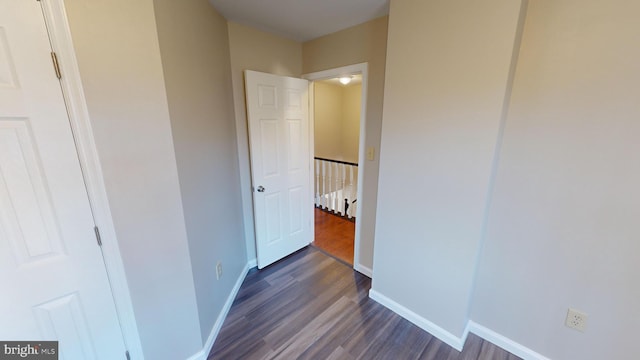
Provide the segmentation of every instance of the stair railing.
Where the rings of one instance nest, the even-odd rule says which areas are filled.
[[[356,201],[357,189],[358,164],[344,161],[316,157],[314,158],[315,172],[315,206],[335,213],[350,219],[355,218],[357,205]]]

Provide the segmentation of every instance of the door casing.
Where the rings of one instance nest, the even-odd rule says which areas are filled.
[[[313,81],[325,80],[347,75],[362,74],[362,89],[359,137],[358,163],[358,178],[356,199],[363,199],[363,183],[366,164],[366,119],[368,79],[368,63],[365,62],[322,71],[305,74],[301,77],[310,81],[309,93],[310,145],[311,149],[314,150],[314,98]],[[353,268],[357,271],[369,277],[372,277],[372,270],[360,263],[360,253],[361,231],[362,221],[356,221],[354,244],[354,253]],[[358,205],[356,212],[356,219],[362,219],[362,206]],[[311,175],[310,194],[312,200],[314,196],[313,192],[314,188],[313,183],[315,177]],[[313,151],[311,151],[311,162],[313,165]]]
[[[85,98],[79,69],[75,55],[70,29],[63,0],[41,0],[46,25],[49,35],[52,48],[56,53],[63,76],[60,80],[61,86],[67,109],[86,186],[90,204],[96,224],[99,227],[102,241],[102,252],[126,346],[132,359],[144,359],[142,347],[134,315],[133,306],[126,278],[124,267],[108,202],[106,190]]]

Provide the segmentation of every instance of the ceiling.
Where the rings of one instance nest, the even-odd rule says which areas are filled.
[[[319,81],[320,82],[336,85],[347,86],[349,86],[363,83],[362,82],[362,75],[360,74],[353,74],[355,75],[351,75],[351,82],[347,85],[345,85],[341,84],[338,77]]]
[[[302,42],[320,37],[388,14],[389,0],[210,0],[214,7],[228,20],[252,27],[298,41]]]

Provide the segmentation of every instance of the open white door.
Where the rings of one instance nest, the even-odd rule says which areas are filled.
[[[313,206],[310,190],[310,161],[308,80],[279,76],[247,70],[245,74],[245,83],[251,159],[257,256],[258,267],[262,268],[308,245],[313,239],[311,222]]]
[[[102,255],[94,233],[94,223],[60,86],[52,65],[51,49],[39,1],[0,0],[0,283],[2,287],[0,298],[0,340],[59,341],[61,359],[125,359],[125,348]]]

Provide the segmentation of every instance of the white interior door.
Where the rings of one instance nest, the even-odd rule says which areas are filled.
[[[292,253],[309,244],[313,238],[311,221],[313,208],[310,190],[310,161],[308,80],[280,76],[252,71],[245,71],[245,86],[246,92],[254,201],[254,214],[256,231],[257,267],[262,268]]]
[[[100,248],[96,241],[92,216],[59,82],[53,70],[49,41],[39,1],[0,0],[0,282],[2,289],[0,296],[0,340],[47,340],[60,341],[60,359],[124,359],[125,348]]]

